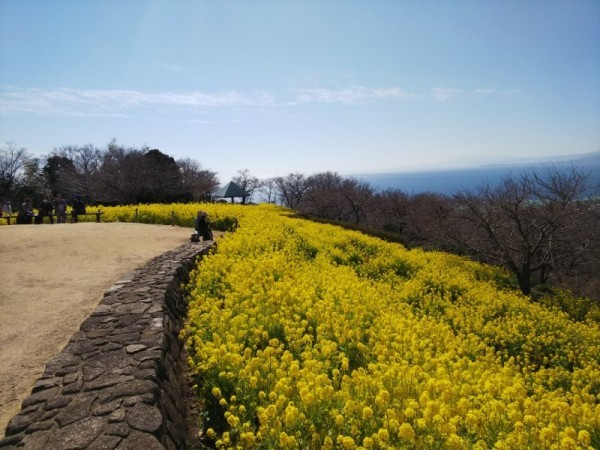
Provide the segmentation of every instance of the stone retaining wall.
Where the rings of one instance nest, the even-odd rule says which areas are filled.
[[[189,280],[189,273],[195,266],[196,258],[208,253],[213,242],[188,243],[153,259],[105,291],[104,298],[62,351],[48,363],[42,376],[35,384],[29,397],[23,401],[21,412],[11,419],[7,426],[5,439],[0,440],[0,448],[51,449],[184,449],[190,447],[187,437],[185,361],[181,358],[182,345],[177,337],[187,310],[183,287]]]

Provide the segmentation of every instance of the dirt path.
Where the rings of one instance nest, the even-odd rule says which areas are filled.
[[[81,223],[77,224],[14,226],[0,226],[0,438],[4,436],[6,424],[20,409],[21,402],[28,396],[34,383],[42,373],[47,362],[65,346],[71,336],[100,301],[105,290],[122,277],[151,258],[182,244],[189,239],[193,229],[158,225],[111,223]]]

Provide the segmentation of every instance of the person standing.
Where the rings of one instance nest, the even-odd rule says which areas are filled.
[[[1,212],[3,216],[8,216],[12,215],[12,209],[11,202],[8,200],[4,202],[2,206]]]
[[[66,223],[67,208],[67,204],[60,194],[57,194],[54,204],[55,213],[57,217],[57,223]]]

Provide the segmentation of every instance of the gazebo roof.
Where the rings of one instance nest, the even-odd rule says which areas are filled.
[[[234,182],[230,182],[214,194],[214,197],[228,198],[239,197],[246,197],[251,195],[235,183]]]

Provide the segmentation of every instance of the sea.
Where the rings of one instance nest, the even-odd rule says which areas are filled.
[[[416,172],[378,173],[351,175],[352,178],[368,182],[375,190],[382,191],[388,189],[397,189],[409,194],[415,194],[429,192],[447,195],[452,195],[461,190],[474,190],[484,185],[496,185],[505,177],[509,175],[517,176],[525,171],[544,170],[544,165],[517,165],[513,166],[507,165],[499,166],[485,166],[473,168],[456,169]],[[578,165],[555,165],[556,168],[567,170],[573,167],[589,175],[587,182],[591,186],[600,187],[600,161],[596,163],[589,163]]]

